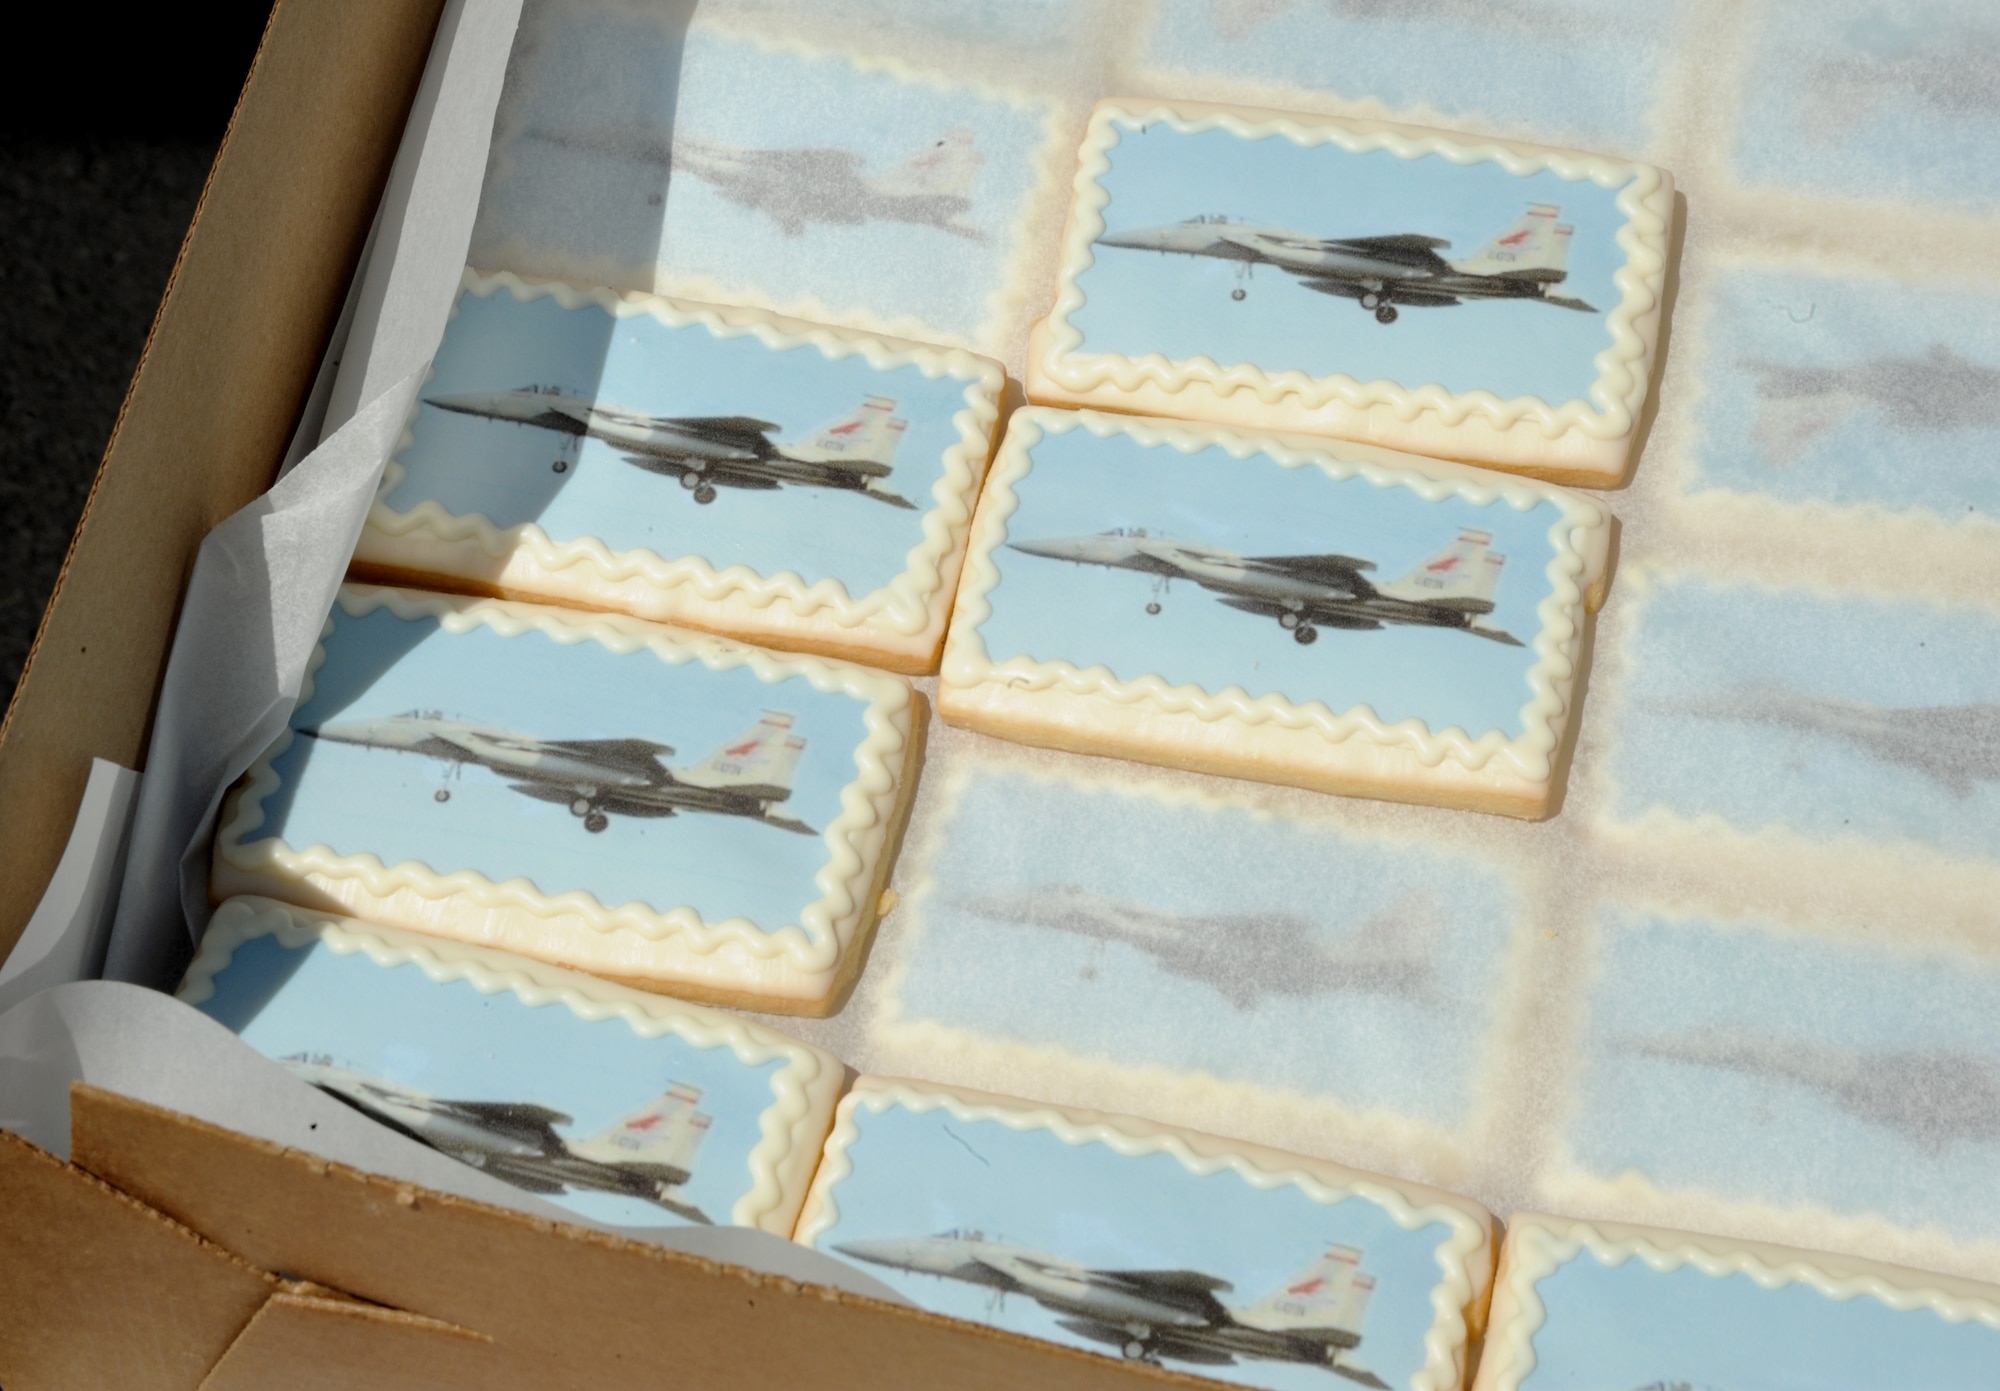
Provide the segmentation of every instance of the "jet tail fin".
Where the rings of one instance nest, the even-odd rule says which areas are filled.
[[[1530,204],[1524,216],[1479,249],[1471,258],[1453,263],[1454,269],[1467,274],[1499,276],[1533,273],[1529,278],[1555,281],[1563,278],[1574,226],[1559,223],[1560,207],[1556,204]]]
[[[1268,1331],[1338,1330],[1352,1335],[1357,1342],[1376,1280],[1359,1269],[1363,1254],[1358,1248],[1331,1243],[1313,1265],[1255,1304],[1233,1311],[1239,1322]]]
[[[1398,580],[1379,586],[1379,592],[1387,596],[1477,614],[1490,613],[1505,557],[1491,551],[1491,533],[1467,528],[1451,544]]]
[[[768,711],[756,725],[694,765],[673,771],[676,778],[686,783],[706,788],[760,789],[768,794],[768,800],[779,800],[790,793],[793,771],[808,741],[791,733],[795,718],[787,712]]]
[[[656,1166],[686,1174],[691,1173],[697,1152],[713,1121],[699,1106],[703,1091],[691,1084],[676,1082],[663,1094],[590,1138],[568,1146],[577,1157],[612,1164]]]
[[[975,132],[965,127],[955,127],[931,143],[921,148],[902,164],[874,182],[880,191],[896,195],[971,197],[976,176],[985,161],[977,148]]]
[[[892,398],[870,395],[859,407],[800,441],[787,451],[801,460],[838,464],[875,478],[884,477],[891,472],[893,461],[907,427],[907,421],[893,415],[897,402]]]

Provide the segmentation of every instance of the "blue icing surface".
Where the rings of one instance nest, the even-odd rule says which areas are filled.
[[[884,323],[908,316],[940,333],[968,339],[980,333],[1008,279],[1010,233],[1042,178],[1039,153],[1048,136],[1045,113],[965,89],[934,85],[778,47],[765,47],[698,27],[683,36],[662,20],[614,14],[576,14],[542,26],[516,50],[504,113],[510,138],[483,195],[473,263],[507,265],[510,248],[547,248],[564,258],[658,267],[667,278],[696,278],[779,304],[811,299],[838,311],[859,304]]]
[[[1895,1310],[1872,1296],[1833,1301],[1803,1282],[1766,1290],[1746,1274],[1713,1277],[1689,1265],[1659,1273],[1637,1258],[1609,1268],[1583,1252],[1536,1284],[1548,1320],[1532,1337],[1536,1364],[1522,1383],[1522,1391],[1569,1391],[1684,1386],[1733,1391],[1991,1391],[2000,1361],[2000,1330],[1977,1322],[1949,1323],[1929,1309]]]
[[[1915,840],[1958,855],[2000,856],[2000,625],[1979,611],[1762,589],[1677,580],[1660,584],[1645,600],[1629,639],[1624,720],[1608,761],[1621,820],[1658,805],[1687,818],[1713,813],[1741,831],[1781,824],[1815,839]]]
[[[803,677],[767,684],[745,667],[717,673],[694,661],[671,667],[645,649],[623,657],[590,642],[561,646],[537,631],[510,638],[484,627],[453,635],[428,618],[404,622],[382,608],[357,620],[337,607],[312,696],[290,719],[294,731],[378,721],[417,712],[550,741],[641,739],[674,747],[659,763],[684,768],[735,742],[769,710],[794,715],[793,735],[807,740],[791,777],[792,792],[772,813],[805,822],[816,834],[796,834],[748,816],[691,810],[660,819],[611,812],[605,830],[592,835],[566,805],[511,791],[510,776],[401,749],[300,737],[274,763],[282,787],[263,801],[265,820],[252,840],[277,837],[296,848],[325,843],[341,855],[372,853],[388,864],[417,859],[443,875],[469,868],[496,882],[524,876],[546,895],[584,889],[611,907],[637,901],[662,912],[685,904],[711,923],[739,915],[767,931],[798,922],[802,909],[821,896],[814,879],[829,857],[821,834],[839,814],[841,792],[857,775],[853,752],[865,737],[864,703],[842,694],[817,692]]]
[[[1375,1279],[1357,1348],[1341,1360],[1404,1387],[1425,1361],[1424,1339],[1437,1316],[1430,1299],[1440,1277],[1438,1250],[1451,1234],[1442,1221],[1405,1231],[1379,1206],[1358,1197],[1323,1205],[1291,1185],[1259,1191],[1231,1171],[1196,1177],[1168,1153],[1128,1157],[1100,1144],[1071,1145],[1045,1130],[1015,1131],[996,1121],[962,1122],[941,1109],[919,1114],[896,1106],[878,1115],[859,1107],[852,1113],[860,1133],[848,1151],[853,1171],[831,1191],[838,1221],[814,1240],[816,1248],[838,1254],[843,1244],[904,1242],[942,1236],[993,1242],[1101,1271],[1194,1271],[1230,1282],[1217,1297],[1235,1308],[1254,1304],[1312,1271],[1331,1244],[1360,1250],[1360,1272]],[[991,1288],[878,1263],[863,1266],[926,1309],[1118,1356],[1119,1349],[1060,1326],[1060,1315],[1023,1294],[996,1301]],[[1245,1356],[1234,1366],[1199,1365],[1168,1359],[1167,1367],[1256,1386],[1325,1390],[1330,1369]]]
[[[902,965],[901,1016],[1135,1065],[1203,1073],[1399,1113],[1453,1129],[1465,1124],[1474,1096],[1473,1066],[1516,909],[1514,890],[1498,872],[1440,851],[1383,845],[1234,808],[1209,808],[1001,772],[982,772],[963,787],[925,871],[932,886],[919,907],[922,928]]]
[[[1217,217],[1314,240],[1416,236],[1448,240],[1439,256],[1473,259],[1490,240],[1517,232],[1530,204],[1559,204],[1561,222],[1576,227],[1559,293],[1595,307],[1588,313],[1528,300],[1474,300],[1455,306],[1408,305],[1386,326],[1350,298],[1315,291],[1276,264],[1262,264],[1245,280],[1242,259],[1101,244],[1076,282],[1085,299],[1068,321],[1083,337],[1078,353],[1161,354],[1176,362],[1205,355],[1224,367],[1248,363],[1270,373],[1297,369],[1316,379],[1343,373],[1365,383],[1383,378],[1413,390],[1434,383],[1456,393],[1489,390],[1504,399],[1530,395],[1557,404],[1585,397],[1599,376],[1595,358],[1613,345],[1607,316],[1623,299],[1612,278],[1627,258],[1614,239],[1626,220],[1616,206],[1617,191],[1547,172],[1517,177],[1494,163],[1457,165],[1438,155],[1408,160],[1387,150],[1354,154],[1332,144],[1305,148],[1280,135],[1249,141],[1219,129],[1185,135],[1162,123],[1140,132],[1121,125],[1101,182],[1108,194],[1103,238],[1141,235],[1198,217]]]
[[[1277,693],[1297,704],[1321,699],[1338,714],[1366,702],[1387,722],[1419,718],[1434,732],[1457,726],[1477,737],[1493,729],[1518,738],[1535,655],[1531,645],[1510,646],[1459,631],[1394,624],[1372,631],[1325,627],[1311,647],[1299,644],[1273,619],[1231,608],[1187,580],[1158,595],[1154,574],[1064,561],[1010,547],[1080,537],[1123,527],[1258,558],[1337,554],[1374,562],[1370,583],[1390,584],[1444,552],[1466,527],[1492,534],[1491,550],[1505,555],[1492,612],[1478,621],[1532,645],[1542,625],[1535,609],[1549,593],[1550,532],[1562,515],[1552,502],[1522,513],[1501,502],[1481,507],[1454,497],[1434,504],[1403,487],[1380,488],[1358,477],[1335,482],[1315,467],[1284,468],[1261,454],[1242,461],[1215,447],[1188,456],[1168,447],[1146,448],[1124,434],[1102,438],[1081,428],[1047,436],[1033,448],[1033,470],[1016,485],[1020,508],[1007,520],[1008,543],[991,556],[1002,578],[988,598],[994,612],[978,629],[992,661],[1064,659],[1084,668],[1103,663],[1122,681],[1150,674],[1215,693],[1239,684],[1254,697]],[[1147,603],[1160,601],[1164,612],[1149,617]]]
[[[436,360],[409,446],[397,458],[408,474],[384,501],[398,512],[430,499],[455,515],[480,514],[502,528],[533,521],[558,542],[595,536],[615,552],[645,548],[670,560],[694,554],[718,569],[741,564],[765,576],[793,570],[809,582],[837,578],[856,598],[882,587],[904,571],[908,552],[922,542],[923,512],[899,509],[851,491],[788,483],[770,492],[723,484],[713,505],[700,506],[674,476],[636,467],[614,444],[428,405],[545,385],[622,411],[657,417],[744,417],[778,427],[765,436],[781,448],[805,445],[824,426],[842,423],[870,397],[891,399],[894,416],[909,422],[880,487],[928,510],[946,452],[960,442],[952,417],[962,406],[967,382],[927,378],[914,366],[883,373],[859,356],[829,360],[812,347],[776,352],[754,337],[718,338],[702,326],[672,329],[647,315],[617,319],[594,304],[566,310],[550,297],[524,303],[501,289],[484,298],[463,293]]]
[[[1582,1101],[1567,1135],[1578,1164],[1602,1176],[1636,1169],[1668,1189],[1696,1189],[1728,1199],[1874,1215],[1908,1226],[1940,1226],[1956,1238],[1981,1239],[2000,1233],[2000,1048],[2000,973],[1954,958],[1789,936],[1775,931],[1608,913],[1591,998]]]
[[[1664,0],[1330,0],[1163,0],[1147,56],[1153,67],[1265,77],[1354,99],[1373,97],[1393,109],[1420,107],[1531,128],[1543,136],[1631,151],[1644,146],[1672,31],[1673,7]]]
[[[1739,272],[1723,275],[1714,292],[1713,342],[1727,347],[1710,357],[1702,384],[1697,486],[1715,486],[1793,501],[1820,499],[1843,505],[1871,503],[1892,509],[1924,507],[1952,519],[2000,516],[2000,304],[1991,297],[1844,282],[1809,276]]]
[[[2000,57],[2000,15],[1977,0],[1892,7],[1875,0],[1780,0],[1767,10],[1752,68],[1760,79],[1749,86],[1736,125],[1735,163],[1745,184],[1823,190],[1991,208],[2000,194],[2000,177],[1990,153],[2000,134],[2000,91],[1990,77]]]
[[[589,1140],[652,1104],[676,1084],[699,1088],[698,1111],[711,1122],[688,1164],[689,1178],[669,1198],[714,1222],[727,1223],[735,1201],[752,1186],[748,1164],[783,1060],[747,1066],[728,1048],[699,1049],[672,1035],[644,1039],[621,1020],[585,1021],[560,1002],[531,1008],[508,990],[485,995],[463,980],[439,985],[412,963],[384,969],[360,953],[339,955],[317,942],[290,949],[270,935],[244,941],[215,979],[215,994],[197,1007],[273,1060],[307,1055],[326,1067],[440,1101],[511,1103],[548,1108],[569,1118],[552,1124],[556,1138],[589,1151]],[[686,1214],[626,1193],[575,1188],[543,1197],[596,1219],[632,1225],[678,1224]]]

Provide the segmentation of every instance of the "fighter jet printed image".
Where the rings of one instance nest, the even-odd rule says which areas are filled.
[[[425,403],[445,411],[545,430],[571,439],[596,438],[618,451],[628,464],[677,479],[699,505],[715,502],[719,488],[771,491],[787,485],[836,489],[912,511],[917,505],[884,486],[908,422],[894,415],[895,399],[869,396],[854,411],[795,442],[781,443],[770,438],[784,426],[750,416],[657,417],[607,404],[556,387],[532,386],[513,390],[428,397]],[[567,471],[567,454],[554,462],[555,472]]]
[[[1970,797],[1982,783],[2000,782],[2000,704],[1972,704],[1887,708],[1768,686],[1751,686],[1723,696],[1680,702],[1671,708],[1711,719],[1776,726],[1841,741],[1881,761],[1918,771],[1959,798]]]
[[[1359,1270],[1364,1253],[1350,1246],[1330,1245],[1311,1267],[1255,1304],[1229,1305],[1218,1296],[1233,1290],[1229,1281],[1195,1270],[1095,1270],[1055,1256],[993,1240],[974,1232],[904,1240],[859,1241],[836,1244],[833,1249],[850,1258],[897,1270],[989,1287],[1002,1295],[1024,1295],[1059,1316],[1058,1326],[1083,1339],[1112,1346],[1129,1360],[1232,1367],[1240,1359],[1295,1363],[1322,1368],[1363,1386],[1386,1388],[1386,1382],[1344,1357],[1361,1343],[1365,1312],[1376,1281]]]
[[[2000,1144],[2000,1068],[1972,1054],[1948,1048],[1909,1048],[1872,1052],[1834,1048],[1758,1035],[1742,1030],[1706,1028],[1698,1032],[1624,1041],[1616,1045],[1625,1054],[1724,1070],[1787,1082],[1808,1090],[1860,1120],[1893,1131],[1903,1139],[1934,1154],[1958,1143]]]
[[[1921,434],[2000,427],[2000,369],[1972,362],[1940,342],[1919,357],[1882,357],[1843,367],[1795,366],[1749,361],[1741,365],[1757,379],[1757,416],[1752,433],[1766,461],[1776,465],[1792,464],[1832,430],[1858,411],[1873,410],[1892,430]]]
[[[1567,277],[1566,264],[1574,227],[1560,222],[1557,204],[1531,204],[1523,217],[1468,258],[1454,261],[1439,255],[1451,242],[1419,233],[1332,238],[1209,214],[1166,226],[1105,232],[1095,243],[1104,247],[1236,261],[1245,280],[1258,265],[1270,265],[1297,277],[1306,290],[1352,300],[1386,326],[1399,318],[1399,307],[1452,307],[1471,301],[1521,300],[1595,314],[1595,306],[1554,292]],[[1230,293],[1235,301],[1247,298],[1247,286],[1240,285]]]
[[[1180,541],[1140,529],[1120,529],[1091,536],[1010,542],[1008,548],[1042,558],[1149,573],[1159,580],[1146,612],[1158,615],[1166,587],[1182,578],[1220,595],[1225,606],[1276,620],[1300,645],[1315,643],[1320,629],[1375,630],[1394,625],[1448,629],[1516,647],[1525,645],[1510,633],[1477,622],[1490,613],[1506,557],[1491,550],[1491,533],[1467,529],[1447,547],[1400,579],[1378,584],[1364,577],[1376,568],[1372,561],[1336,554],[1248,557],[1201,543]]]
[[[816,835],[814,828],[772,810],[790,797],[793,771],[808,741],[792,733],[794,716],[768,711],[751,729],[696,763],[672,767],[661,761],[674,755],[673,747],[644,738],[551,740],[422,712],[303,729],[298,732],[323,741],[412,754],[443,761],[454,774],[465,765],[479,765],[507,780],[508,788],[530,798],[565,805],[592,834],[607,830],[612,815],[656,819],[692,812],[743,817],[795,834]],[[451,789],[441,786],[434,795],[438,802],[450,801]]]
[[[1423,890],[1407,892],[1335,945],[1324,945],[1321,924],[1300,914],[1276,910],[1184,915],[1097,893],[1068,883],[958,902],[962,910],[993,921],[1046,927],[1099,941],[1121,943],[1145,952],[1167,973],[1211,986],[1239,1010],[1250,1011],[1264,998],[1347,992],[1427,1002],[1434,998],[1437,948],[1443,932],[1436,902]]]
[[[690,1179],[696,1155],[713,1121],[698,1107],[703,1094],[697,1086],[676,1082],[655,1099],[594,1136],[572,1143],[556,1131],[573,1122],[569,1115],[542,1105],[523,1102],[447,1100],[339,1065],[324,1055],[299,1055],[280,1060],[294,1075],[381,1124],[502,1181],[533,1193],[596,1192],[644,1200],[693,1223],[710,1224],[711,1218],[673,1195]]]
[[[870,173],[864,155],[834,146],[752,148],[682,136],[667,145],[656,132],[641,129],[587,131],[571,133],[535,132],[533,138],[553,145],[650,164],[704,181],[728,202],[768,215],[786,237],[802,237],[812,224],[856,226],[876,221],[929,227],[958,238],[984,243],[988,233],[963,219],[971,209],[974,181],[985,161],[972,131],[959,126],[927,141],[894,167]]]

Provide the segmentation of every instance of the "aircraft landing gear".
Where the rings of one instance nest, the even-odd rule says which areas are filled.
[[[706,505],[712,503],[716,497],[716,491],[713,486],[704,483],[693,489],[694,500],[697,504]]]
[[[1308,625],[1301,624],[1293,630],[1294,641],[1303,646],[1308,646],[1316,642],[1318,634],[1316,629]]]
[[[1155,600],[1146,604],[1145,611],[1148,615],[1156,616],[1162,611],[1162,607],[1160,603]]]
[[[1386,325],[1395,322],[1398,317],[1398,310],[1392,305],[1384,304],[1375,309],[1375,317],[1379,323]]]
[[[600,833],[607,829],[609,824],[609,817],[601,811],[592,810],[584,816],[583,823],[586,831],[593,834]]]
[[[1231,291],[1231,297],[1233,301],[1241,302],[1247,298],[1247,291],[1243,288],[1239,287]]]
[[[552,462],[552,471],[558,474],[565,473],[568,469],[569,465],[567,460],[562,458],[558,458]]]
[[[1369,291],[1360,296],[1359,301],[1360,306],[1366,311],[1374,311],[1383,303],[1382,298],[1379,292]]]
[[[573,799],[569,804],[569,809],[572,815],[579,817],[586,817],[593,809],[592,804],[587,797],[580,796]]]
[[[434,793],[434,800],[439,803],[444,803],[450,801],[452,793],[449,789],[440,787]]]
[[[1278,615],[1278,621],[1283,629],[1290,631],[1297,629],[1302,621],[1300,615],[1297,611],[1285,610]]]
[[[1130,1360],[1146,1360],[1148,1350],[1144,1341],[1134,1338],[1123,1344],[1121,1351],[1124,1357]]]

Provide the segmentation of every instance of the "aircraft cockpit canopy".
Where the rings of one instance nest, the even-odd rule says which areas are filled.
[[[1116,527],[1099,534],[1108,537],[1143,539],[1149,538],[1152,534],[1144,527]]]

